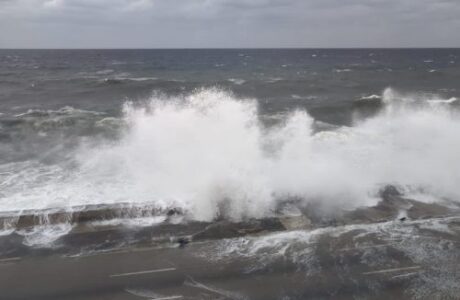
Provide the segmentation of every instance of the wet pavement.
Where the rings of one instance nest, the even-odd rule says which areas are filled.
[[[377,206],[321,217],[313,215],[310,208],[299,209],[296,214],[276,216],[262,220],[201,222],[182,221],[177,223],[176,215],[171,213],[159,224],[144,227],[122,226],[110,222],[95,226],[93,220],[73,224],[69,232],[47,245],[33,246],[23,244],[27,236],[20,232],[0,237],[0,299],[405,299],[459,299],[460,291],[460,213],[455,203],[430,204],[407,199],[388,188],[382,195],[382,200]]]

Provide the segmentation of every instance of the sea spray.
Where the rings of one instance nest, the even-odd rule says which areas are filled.
[[[367,119],[356,120],[353,126],[317,132],[312,129],[314,121],[306,111],[298,110],[288,113],[280,124],[269,127],[264,126],[260,120],[257,101],[253,99],[238,99],[230,93],[215,89],[202,89],[191,94],[173,98],[154,96],[145,106],[125,105],[124,120],[128,127],[118,141],[83,144],[71,155],[72,165],[39,165],[33,161],[21,164],[21,173],[28,181],[11,181],[6,173],[2,175],[5,185],[0,196],[1,211],[55,207],[67,207],[86,204],[132,202],[144,202],[153,203],[160,208],[179,207],[192,219],[209,220],[219,217],[235,219],[269,216],[281,202],[294,198],[304,204],[314,201],[329,207],[350,209],[358,206],[375,204],[378,200],[378,189],[387,184],[394,184],[410,195],[425,195],[431,201],[444,198],[459,200],[460,161],[457,156],[460,151],[460,120],[448,101],[432,101],[443,100],[436,96],[402,95],[390,89],[384,91],[382,97],[384,108],[380,113]],[[8,169],[14,177],[14,165],[9,164]]]

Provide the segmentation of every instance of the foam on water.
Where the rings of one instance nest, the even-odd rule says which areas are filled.
[[[382,96],[381,95],[371,94],[373,95],[365,96],[361,97],[360,100],[377,100],[382,98]]]
[[[246,81],[246,80],[238,78],[229,78],[228,81],[233,83],[237,85],[241,85],[245,83]]]
[[[152,217],[130,218],[120,218],[107,220],[97,221],[91,222],[91,226],[96,226],[94,227],[103,226],[113,226],[113,227],[122,225],[129,227],[149,227],[154,226],[160,224],[166,220],[166,216],[150,216]]]
[[[51,225],[43,225],[37,226],[27,229],[16,231],[16,233],[24,237],[23,244],[27,246],[40,247],[54,247],[54,242],[71,231],[73,227],[70,223],[62,223],[61,224]]]
[[[156,96],[143,108],[126,103],[124,119],[129,128],[119,141],[95,145],[83,143],[71,157],[72,164],[44,164],[34,160],[0,166],[1,179],[0,210],[5,211],[119,202],[154,202],[159,208],[182,207],[193,219],[210,220],[219,215],[234,219],[265,216],[271,214],[279,202],[294,197],[305,202],[321,200],[326,206],[352,207],[375,204],[377,192],[384,184],[395,184],[403,189],[427,195],[434,199],[444,198],[459,199],[460,163],[458,156],[460,152],[460,120],[457,113],[449,108],[450,99],[443,101],[437,97],[399,94],[388,88],[381,97],[386,109],[370,119],[356,121],[354,126],[319,132],[312,130],[314,121],[306,111],[297,110],[287,114],[281,124],[268,128],[261,124],[256,100],[237,99],[231,94],[215,89],[204,89],[183,97],[169,98]]]
[[[322,276],[331,266],[328,256],[332,254],[335,268],[341,278],[350,271],[358,258],[360,266],[375,271],[401,268],[414,267],[417,273],[395,273],[391,279],[412,274],[417,274],[416,280],[409,282],[408,291],[412,294],[416,295],[415,299],[437,298],[432,295],[457,295],[459,290],[458,285],[459,276],[458,265],[451,262],[457,260],[459,255],[454,241],[444,235],[453,233],[449,225],[458,221],[458,217],[447,218],[409,221],[405,222],[391,221],[382,223],[349,225],[314,229],[310,231],[296,231],[273,233],[261,236],[248,236],[240,238],[222,240],[213,245],[206,246],[196,252],[196,256],[222,265],[233,259],[240,259],[244,261],[245,268],[244,273],[257,273],[261,270],[268,270],[280,263],[284,265],[291,263],[298,267],[298,272],[304,272],[306,276]],[[394,256],[395,251],[404,254],[398,258]],[[427,234],[425,230],[435,231],[440,233]],[[412,264],[403,261],[409,257]]]
[[[261,270],[278,261],[288,260],[296,264],[305,267],[308,272],[314,272],[316,268],[316,259],[314,256],[314,248],[318,237],[325,232],[322,228],[310,232],[304,231],[295,231],[276,233],[255,237],[246,237],[235,239],[228,239],[220,241],[215,248],[208,252],[201,253],[197,253],[197,255],[212,261],[220,261],[234,257],[249,258],[245,272],[249,273]]]

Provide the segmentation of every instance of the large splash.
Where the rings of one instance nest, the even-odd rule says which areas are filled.
[[[1,165],[2,193],[0,197],[0,211],[72,206],[85,204],[132,202],[148,202],[164,208],[179,207],[188,212],[191,219],[210,220],[219,216],[235,219],[266,216],[272,213],[282,201],[293,199],[306,203],[313,201],[329,206],[347,208],[376,203],[378,190],[385,184],[394,184],[412,196],[431,201],[444,198],[458,200],[460,196],[460,136],[460,120],[458,114],[448,106],[456,100],[399,94],[388,88],[381,97],[385,108],[373,117],[355,122],[354,126],[319,132],[313,130],[314,121],[306,111],[297,110],[285,115],[281,123],[268,127],[261,123],[256,100],[238,99],[228,93],[213,89],[205,89],[184,97],[169,98],[156,96],[144,107],[126,104],[124,118],[129,127],[119,141],[102,144],[83,144],[70,158],[70,164],[44,164],[34,161]]]

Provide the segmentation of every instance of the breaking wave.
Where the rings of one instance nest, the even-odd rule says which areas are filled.
[[[214,89],[204,89],[183,97],[170,98],[156,96],[145,106],[139,107],[129,103],[125,105],[124,120],[129,128],[119,140],[101,142],[96,145],[82,142],[76,151],[67,157],[71,163],[46,164],[36,161],[0,164],[0,211],[6,211],[105,203],[136,202],[155,203],[159,208],[179,207],[188,213],[189,217],[198,220],[210,220],[220,216],[235,219],[270,215],[282,201],[293,199],[306,203],[313,201],[332,207],[350,208],[376,203],[378,190],[385,184],[394,184],[410,195],[424,195],[428,199],[459,199],[460,163],[458,156],[460,152],[460,120],[456,111],[449,106],[455,100],[413,95],[401,95],[391,89],[386,89],[381,97],[385,107],[376,116],[363,120],[356,120],[354,126],[316,132],[313,128],[314,119],[305,111],[299,110],[290,112],[281,123],[268,127],[261,123],[256,100],[237,99],[229,93]]]

